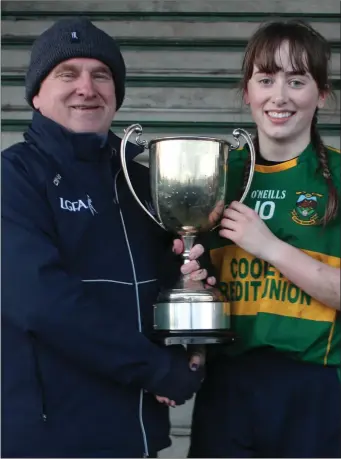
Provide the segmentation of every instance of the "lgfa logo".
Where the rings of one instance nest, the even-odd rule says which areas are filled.
[[[96,212],[97,213],[96,209],[93,207],[91,198],[87,194],[87,199],[85,204],[84,201],[80,199],[76,201],[71,201],[60,197],[60,205],[61,209],[66,210],[72,212],[79,212],[83,209],[90,210],[90,211],[94,216]]]

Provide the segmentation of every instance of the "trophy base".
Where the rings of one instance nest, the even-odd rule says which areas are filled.
[[[154,306],[154,324],[153,339],[167,345],[174,344],[224,344],[234,342],[235,336],[230,327],[230,303],[225,301],[220,301],[218,297],[215,289],[204,289],[196,290],[174,289],[160,294],[158,300]]]
[[[235,342],[236,338],[236,334],[230,330],[159,330],[153,332],[151,339],[156,342],[166,345],[193,345],[200,344],[204,345],[213,344],[231,344]]]

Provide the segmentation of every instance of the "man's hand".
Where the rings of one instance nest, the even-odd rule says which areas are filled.
[[[205,365],[205,361],[206,353],[204,345],[189,345],[187,348],[189,355],[190,355],[189,366],[192,371],[197,371],[201,367]],[[165,404],[170,407],[175,408],[176,406],[176,402],[166,397],[160,396],[156,396],[157,401],[160,403]]]
[[[156,398],[159,403],[166,404],[167,406],[175,408],[176,406],[176,405],[175,401],[171,400],[170,401],[167,397],[157,396],[156,397]]]

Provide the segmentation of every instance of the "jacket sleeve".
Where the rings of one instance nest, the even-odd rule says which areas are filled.
[[[128,334],[124,324],[119,317],[115,323],[108,321],[104,307],[84,292],[81,279],[67,273],[63,268],[63,262],[55,242],[55,233],[53,216],[47,200],[42,194],[37,185],[33,186],[29,176],[20,163],[14,164],[12,160],[3,157],[2,162],[2,315],[9,321],[25,333],[31,333],[39,340],[50,346],[87,370],[108,378],[119,383],[132,385],[150,392],[183,401],[191,396],[198,387],[198,378],[189,371],[186,354],[157,346],[139,332]]]

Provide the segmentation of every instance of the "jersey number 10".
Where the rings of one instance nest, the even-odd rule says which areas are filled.
[[[268,220],[272,218],[274,214],[275,210],[275,203],[272,201],[264,201],[264,202],[257,200],[255,206],[255,210],[259,215],[262,220]]]

